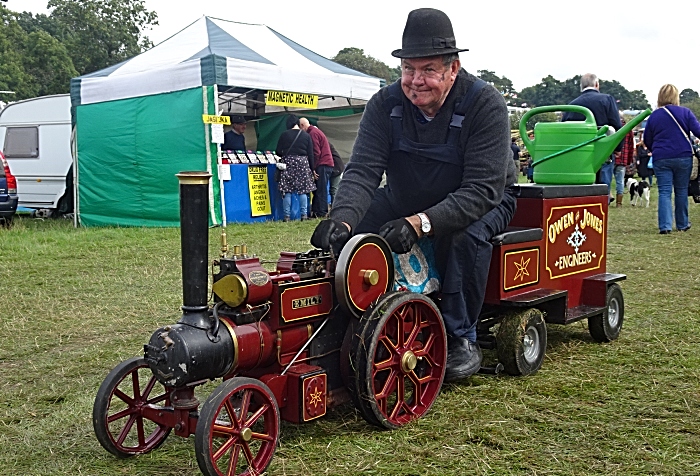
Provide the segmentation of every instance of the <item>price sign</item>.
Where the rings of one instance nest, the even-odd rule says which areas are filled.
[[[258,216],[271,215],[271,210],[270,197],[267,170],[267,166],[248,166],[248,173],[249,193],[252,215],[254,217]]]

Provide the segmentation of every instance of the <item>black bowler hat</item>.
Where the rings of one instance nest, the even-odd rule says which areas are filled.
[[[416,58],[434,56],[468,51],[468,49],[460,49],[456,47],[456,42],[451,22],[448,16],[440,10],[427,8],[410,11],[404,30],[402,40],[402,49],[392,51],[392,56],[399,58]]]

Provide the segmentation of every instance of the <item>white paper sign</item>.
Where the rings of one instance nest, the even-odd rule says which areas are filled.
[[[230,166],[229,164],[219,164],[218,166],[219,176],[221,180],[226,181],[231,181]]]
[[[211,124],[212,142],[214,143],[223,144],[224,142],[224,133],[223,124]]]

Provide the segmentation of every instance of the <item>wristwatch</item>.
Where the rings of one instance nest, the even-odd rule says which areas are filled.
[[[420,219],[421,223],[421,231],[422,231],[424,235],[428,235],[431,231],[432,230],[432,226],[430,221],[427,216],[423,213],[417,213],[417,215]]]

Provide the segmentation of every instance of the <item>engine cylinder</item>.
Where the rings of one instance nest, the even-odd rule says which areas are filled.
[[[185,324],[179,323],[158,329],[151,337],[149,344],[144,346],[145,358],[155,377],[166,386],[177,387],[201,380],[218,378],[224,375],[232,368],[236,354],[233,339],[227,327],[221,326],[215,339],[205,330]]]

